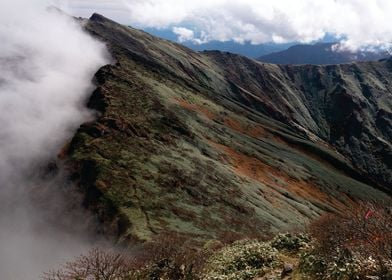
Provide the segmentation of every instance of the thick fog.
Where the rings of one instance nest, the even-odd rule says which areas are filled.
[[[71,137],[80,124],[92,118],[93,114],[85,108],[86,101],[93,90],[92,79],[96,71],[108,61],[105,47],[82,31],[81,26],[69,17],[47,8],[51,4],[46,1],[16,0],[1,0],[0,5],[0,243],[0,279],[14,280],[37,279],[42,272],[84,251],[90,245],[86,227],[88,215],[81,212],[80,200],[65,179],[60,162],[55,163],[59,166],[59,172],[49,172],[48,163],[55,161],[58,153]]]

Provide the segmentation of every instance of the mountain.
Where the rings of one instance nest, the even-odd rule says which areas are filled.
[[[262,62],[277,64],[312,64],[316,65],[337,64],[347,63],[357,61],[373,61],[385,58],[390,55],[386,52],[377,53],[373,52],[358,52],[354,53],[347,51],[340,52],[334,51],[332,47],[337,43],[318,43],[313,45],[298,45],[292,46],[285,50],[273,53],[259,57],[258,60]]]
[[[209,42],[201,44],[195,44],[187,42],[182,43],[186,46],[196,51],[215,50],[229,52],[233,53],[238,54],[252,58],[256,58],[270,53],[285,50],[293,44],[278,44],[270,43],[255,45],[250,43],[246,43],[242,44],[231,41],[226,42],[214,41]]]
[[[392,181],[392,60],[324,66],[290,66],[266,64],[238,55],[217,51],[195,52],[183,46],[116,23],[95,13],[83,26],[91,35],[107,44],[114,62],[100,69],[95,78],[97,87],[87,105],[100,113],[96,120],[82,125],[70,143],[64,149],[66,164],[85,196],[85,205],[99,217],[105,233],[114,235],[127,244],[150,238],[159,233],[175,232],[197,239],[209,239],[225,234],[250,236],[302,227],[325,212],[342,212],[360,200],[381,201],[390,198]]]
[[[182,43],[182,44],[191,49],[197,51],[212,50],[216,50],[230,52],[246,56],[251,58],[255,58],[275,52],[282,51],[293,45],[293,43],[286,43],[278,44],[274,43],[256,44],[252,44],[248,42],[243,43],[243,44],[232,41],[221,42],[219,41],[212,41],[205,43],[198,44],[191,41],[186,41]],[[143,30],[155,36],[173,41],[177,41],[178,36],[170,30],[163,30],[151,28],[147,28]]]

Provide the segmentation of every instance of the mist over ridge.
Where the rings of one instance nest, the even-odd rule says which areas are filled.
[[[49,162],[56,159],[57,153],[68,140],[80,124],[92,118],[94,113],[86,109],[85,104],[94,87],[91,81],[96,71],[103,65],[108,63],[108,56],[105,46],[86,34],[78,22],[47,7],[52,3],[48,1],[1,1],[0,6],[0,93],[0,239],[0,270],[2,279],[36,279],[50,264],[54,265],[78,254],[87,244],[82,236],[69,235],[66,228],[57,228],[71,223],[67,219],[67,206],[61,191],[67,185],[61,169],[56,176],[42,177],[42,171]],[[82,225],[86,221],[72,221],[73,227],[78,228],[78,224]],[[39,200],[41,208],[34,204]]]

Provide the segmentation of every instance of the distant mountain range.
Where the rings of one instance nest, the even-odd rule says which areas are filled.
[[[252,44],[249,42],[242,44],[232,41],[221,42],[219,41],[212,41],[201,44],[197,44],[188,40],[181,44],[195,51],[209,51],[216,50],[238,54],[259,60],[263,62],[277,64],[311,64],[315,65],[338,64],[360,61],[376,61],[390,56],[387,52],[358,52],[354,53],[346,51],[344,52],[337,52],[332,50],[332,46],[336,44],[336,38],[327,35],[321,42],[314,44],[298,44],[294,42],[282,44],[271,43],[257,44]],[[161,38],[175,42],[178,42],[178,36],[172,31],[168,29],[163,29],[145,28],[144,31]]]
[[[311,64],[318,65],[347,63],[357,61],[373,61],[388,57],[390,55],[386,52],[381,52],[377,53],[373,52],[360,52],[354,53],[346,51],[342,52],[333,51],[332,46],[337,43],[318,43],[313,45],[297,45],[289,47],[287,50],[280,51],[259,57],[258,60],[266,63],[283,64]]]
[[[221,42],[219,41],[211,41],[206,43],[200,44],[188,41],[181,43],[181,44],[195,51],[216,50],[234,53],[238,54],[252,58],[257,58],[264,55],[285,50],[291,46],[296,43],[275,44],[277,43],[253,44],[247,42],[243,44],[232,41]],[[155,36],[168,40],[175,42],[179,41],[175,33],[170,30],[166,29],[144,28],[143,30]]]
[[[197,44],[190,42],[184,42],[183,44],[188,47],[196,51],[212,50],[216,50],[233,53],[239,54],[251,58],[257,58],[261,56],[276,52],[284,51],[288,48],[293,45],[292,43],[288,44],[276,44],[272,43],[260,44],[256,45],[249,43],[241,44],[233,41],[223,42],[216,41],[212,41],[207,43],[201,44]]]

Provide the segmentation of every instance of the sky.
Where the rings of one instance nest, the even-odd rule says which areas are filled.
[[[239,43],[248,42],[255,44],[271,42],[278,43],[297,42],[308,43],[317,41],[323,38],[328,34],[334,34],[341,42],[340,48],[355,50],[361,49],[384,48],[389,48],[392,41],[392,25],[388,23],[392,15],[392,1],[388,0],[247,0],[238,1],[232,0],[132,0],[58,0],[67,11],[74,15],[87,17],[94,12],[100,13],[121,23],[140,28],[147,28],[170,29],[177,35],[177,39],[181,42],[190,41],[196,43],[204,43],[215,40],[224,42],[232,40]]]

